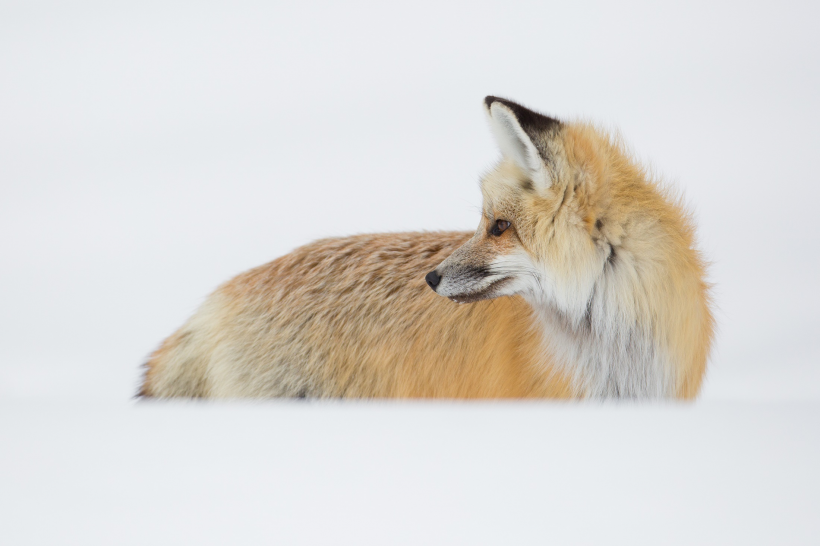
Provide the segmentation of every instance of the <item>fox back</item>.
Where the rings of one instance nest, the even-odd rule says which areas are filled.
[[[489,124],[503,154],[499,164],[482,178],[483,216],[475,233],[417,233],[370,235],[319,241],[235,278],[218,289],[182,328],[165,341],[149,360],[140,395],[163,397],[444,397],[452,398],[549,397],[639,398],[694,397],[700,388],[714,331],[703,261],[695,249],[693,225],[683,206],[635,162],[619,140],[585,123],[567,123],[545,116],[503,99],[488,96],[485,103]]]

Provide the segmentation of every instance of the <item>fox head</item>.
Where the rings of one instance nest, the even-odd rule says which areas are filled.
[[[425,277],[429,286],[439,294],[462,304],[507,295],[521,295],[533,303],[548,303],[570,314],[584,312],[595,281],[614,254],[613,246],[604,234],[606,218],[602,218],[608,162],[614,157],[610,141],[590,127],[580,124],[568,124],[532,111],[508,100],[490,96],[484,100],[492,132],[502,153],[502,160],[480,181],[483,195],[482,219],[473,237]]]
[[[502,296],[521,295],[537,314],[553,353],[571,368],[582,391],[598,396],[693,396],[698,391],[714,331],[704,263],[694,245],[694,228],[684,205],[661,184],[653,180],[632,158],[620,141],[586,123],[567,123],[534,112],[510,101],[491,96],[484,99],[491,129],[502,152],[502,160],[480,181],[483,197],[482,218],[474,236],[425,277],[432,290],[461,304]]]

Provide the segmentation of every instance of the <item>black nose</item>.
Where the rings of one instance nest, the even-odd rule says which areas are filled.
[[[434,269],[426,275],[425,279],[427,283],[434,291],[440,282],[441,278]]]

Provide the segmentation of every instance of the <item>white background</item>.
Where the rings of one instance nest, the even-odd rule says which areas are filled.
[[[595,459],[612,448],[628,454],[661,449],[668,470],[685,467],[722,491],[708,506],[741,517],[704,522],[701,511],[669,510],[655,524],[694,529],[747,529],[737,540],[818,536],[809,516],[820,509],[818,489],[820,370],[819,224],[816,218],[820,137],[820,11],[816,2],[463,2],[362,3],[202,2],[1,2],[0,7],[0,409],[0,442],[7,442],[0,500],[17,506],[13,543],[41,542],[32,523],[58,512],[58,505],[39,502],[50,495],[71,505],[64,526],[86,505],[71,503],[79,483],[86,483],[89,507],[143,522],[146,543],[159,510],[144,512],[163,493],[168,510],[191,505],[160,488],[119,504],[91,495],[129,485],[92,469],[83,479],[37,483],[45,476],[101,450],[135,472],[140,484],[149,475],[174,489],[172,468],[131,465],[156,447],[178,464],[190,453],[154,429],[156,421],[188,426],[203,447],[211,418],[227,431],[233,418],[255,422],[233,445],[255,446],[259,431],[288,417],[300,425],[269,437],[299,446],[299,432],[321,438],[317,420],[332,419],[389,462],[392,441],[458,414],[474,426],[490,414],[513,428],[527,422],[547,441],[556,433],[567,450],[556,463],[594,477],[614,463]],[[189,406],[147,410],[128,401],[138,387],[141,362],[223,281],[318,237],[375,231],[473,229],[478,221],[478,176],[498,158],[480,104],[486,94],[503,96],[562,119],[584,118],[621,131],[639,158],[683,191],[695,214],[701,247],[710,261],[719,330],[701,400],[688,411],[653,408],[626,411],[528,405],[493,413],[494,406],[431,406],[389,410],[379,405],[316,409],[280,404],[198,412]],[[503,450],[484,455],[489,474],[520,463],[552,500],[530,489],[516,493],[519,504],[561,516],[564,542],[587,540],[571,530],[583,512],[558,501],[575,486],[573,478],[547,488],[537,460]],[[753,431],[761,419],[785,438],[753,434],[723,444],[725,454],[745,458],[757,481],[728,481],[707,456],[723,426]],[[441,493],[475,483],[469,475],[447,470],[478,448],[467,441],[451,445],[444,464],[426,475]],[[649,419],[658,426],[672,410],[691,446],[682,450],[662,449],[640,434]],[[210,459],[208,479],[256,480],[257,459],[236,476],[227,457]],[[417,490],[399,506],[416,531],[439,528],[411,499],[430,499]],[[592,517],[618,498],[603,479],[587,490]],[[234,520],[214,517],[229,501],[208,496],[199,515],[227,533]],[[499,517],[495,531],[517,525],[510,537],[538,543],[542,528]],[[683,484],[649,480],[650,499],[689,494]],[[627,431],[608,439],[607,450],[588,452],[609,418]],[[369,419],[389,418],[398,411],[405,424],[368,436]],[[452,516],[490,543],[506,536],[467,525],[468,514]],[[445,431],[442,424],[415,447],[433,450]],[[346,488],[344,482],[311,483],[318,496]],[[792,519],[766,519],[773,508],[794,505]],[[619,533],[631,525],[628,514],[608,515]],[[116,536],[83,528],[77,542]],[[400,494],[391,483],[368,476],[387,495]],[[174,519],[161,519],[160,531],[174,537]],[[641,475],[641,458],[625,457],[623,463]],[[766,501],[747,511],[743,501],[758,494]],[[319,522],[333,511],[327,502],[316,507]],[[198,538],[224,536],[204,526]],[[572,425],[581,429],[584,441],[573,441]],[[541,432],[558,421],[571,428]],[[369,508],[354,496],[346,506]],[[110,430],[94,424],[108,414]],[[793,482],[776,473],[790,467]],[[770,454],[750,450],[773,444]],[[116,434],[132,439],[124,448]],[[371,464],[356,458],[363,473]]]

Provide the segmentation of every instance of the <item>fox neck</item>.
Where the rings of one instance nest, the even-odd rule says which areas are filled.
[[[666,352],[656,340],[648,320],[642,321],[606,303],[614,300],[606,297],[605,288],[596,285],[585,307],[574,311],[563,309],[542,297],[528,298],[542,332],[545,346],[558,365],[569,374],[578,393],[590,398],[663,398],[675,395],[674,380]]]

